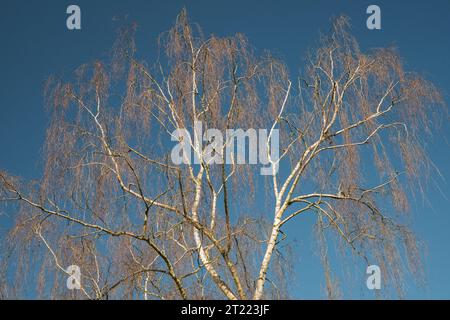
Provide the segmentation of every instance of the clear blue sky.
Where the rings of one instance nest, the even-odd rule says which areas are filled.
[[[2,0],[0,11],[0,168],[26,178],[38,178],[40,174],[40,157],[48,118],[44,111],[42,93],[44,80],[51,74],[68,74],[79,65],[97,58],[106,58],[119,24],[114,17],[138,24],[137,42],[140,55],[150,61],[155,57],[156,37],[168,29],[181,9],[186,7],[192,20],[201,26],[206,34],[227,35],[243,32],[257,49],[268,49],[287,62],[293,74],[301,65],[307,49],[316,43],[319,30],[328,30],[331,17],[344,14],[351,18],[354,33],[363,49],[396,45],[409,68],[419,72],[432,81],[442,90],[449,105],[450,69],[450,0],[406,1],[356,1],[306,0],[284,1],[207,0],[195,1],[132,1],[101,0],[45,1]],[[438,180],[442,193],[432,186],[427,196],[432,205],[415,203],[412,214],[415,222],[413,228],[428,247],[425,264],[427,269],[428,285],[425,291],[412,286],[407,291],[408,298],[450,298],[450,188],[448,182]],[[312,252],[314,248],[310,243],[311,230],[296,224],[294,238],[298,241],[299,261],[291,292],[295,298],[323,298],[322,279],[317,257]],[[446,180],[450,180],[450,125],[447,117],[442,132],[429,146],[432,158]],[[66,7],[71,4],[80,5],[82,13],[82,31],[70,31],[66,29]],[[382,14],[382,30],[369,31],[366,27],[366,7],[371,4],[380,5]],[[374,296],[356,286],[346,298],[369,298]],[[0,216],[0,235],[6,230],[7,218]],[[354,278],[364,278],[363,273]]]

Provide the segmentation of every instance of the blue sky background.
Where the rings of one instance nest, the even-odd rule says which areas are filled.
[[[100,58],[106,58],[115,38],[115,32],[123,21],[138,23],[137,42],[139,55],[152,62],[156,55],[156,38],[162,32],[168,30],[183,7],[187,8],[192,21],[197,22],[206,34],[229,35],[240,32],[245,34],[256,49],[268,49],[287,63],[293,76],[302,65],[307,49],[316,44],[320,30],[327,31],[332,17],[343,13],[351,18],[353,33],[364,49],[394,45],[399,49],[408,69],[417,71],[436,84],[442,91],[449,105],[450,69],[450,0],[423,1],[307,0],[285,1],[206,0],[194,1],[126,1],[106,0],[43,1],[3,0],[0,9],[0,169],[28,179],[40,177],[41,153],[48,119],[43,106],[43,83],[52,74],[70,74],[78,65]],[[412,212],[414,224],[413,228],[429,248],[425,259],[428,281],[426,289],[408,286],[406,298],[450,298],[450,190],[449,186],[450,168],[449,119],[446,114],[441,134],[428,144],[432,158],[446,181],[435,177],[441,191],[431,185],[427,196],[430,204],[414,203]],[[298,249],[296,276],[292,284],[292,297],[297,298],[323,298],[323,282],[318,258],[313,252],[315,248],[310,242],[312,232],[306,223],[297,220],[290,228]],[[66,27],[66,7],[71,4],[80,5],[82,14],[82,31],[69,31]],[[371,4],[380,5],[382,14],[382,30],[369,31],[366,27],[366,8]],[[361,285],[347,287],[345,298],[372,298],[373,294]],[[0,216],[0,238],[7,228],[9,217]],[[353,275],[356,280],[365,281],[365,270],[361,269],[361,273]]]

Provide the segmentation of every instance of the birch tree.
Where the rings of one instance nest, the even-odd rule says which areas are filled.
[[[347,18],[335,19],[329,34],[321,36],[318,46],[312,50],[300,74],[291,75],[283,62],[267,53],[258,55],[242,34],[226,37],[206,36],[189,22],[186,12],[182,10],[172,28],[159,37],[160,51],[158,61],[149,64],[136,49],[134,38],[135,26],[121,29],[109,60],[81,65],[69,81],[54,76],[47,82],[45,100],[51,118],[43,151],[44,167],[41,179],[29,182],[0,171],[0,201],[14,221],[2,246],[2,297],[22,297],[30,283],[37,283],[37,296],[45,298],[128,299],[253,299],[290,297],[287,287],[293,264],[285,244],[292,236],[282,231],[286,224],[313,214],[328,298],[340,297],[327,248],[335,246],[366,264],[379,264],[386,282],[401,290],[404,271],[421,277],[421,250],[405,218],[415,197],[425,193],[426,179],[434,170],[424,145],[439,117],[433,118],[442,105],[441,95],[433,85],[415,73],[406,71],[396,50],[391,48],[362,51],[350,33]],[[208,162],[204,156],[213,141],[200,144],[202,137],[194,134],[190,144],[198,163],[174,164],[170,158],[177,128],[194,132],[195,122],[216,130],[262,128],[268,129],[267,151],[275,129],[280,131],[280,155],[278,159],[269,158],[274,172],[268,176],[260,176],[258,165],[226,163],[224,148],[213,152],[224,160],[222,164]],[[81,290],[67,290],[67,265],[78,265],[81,271]]]

